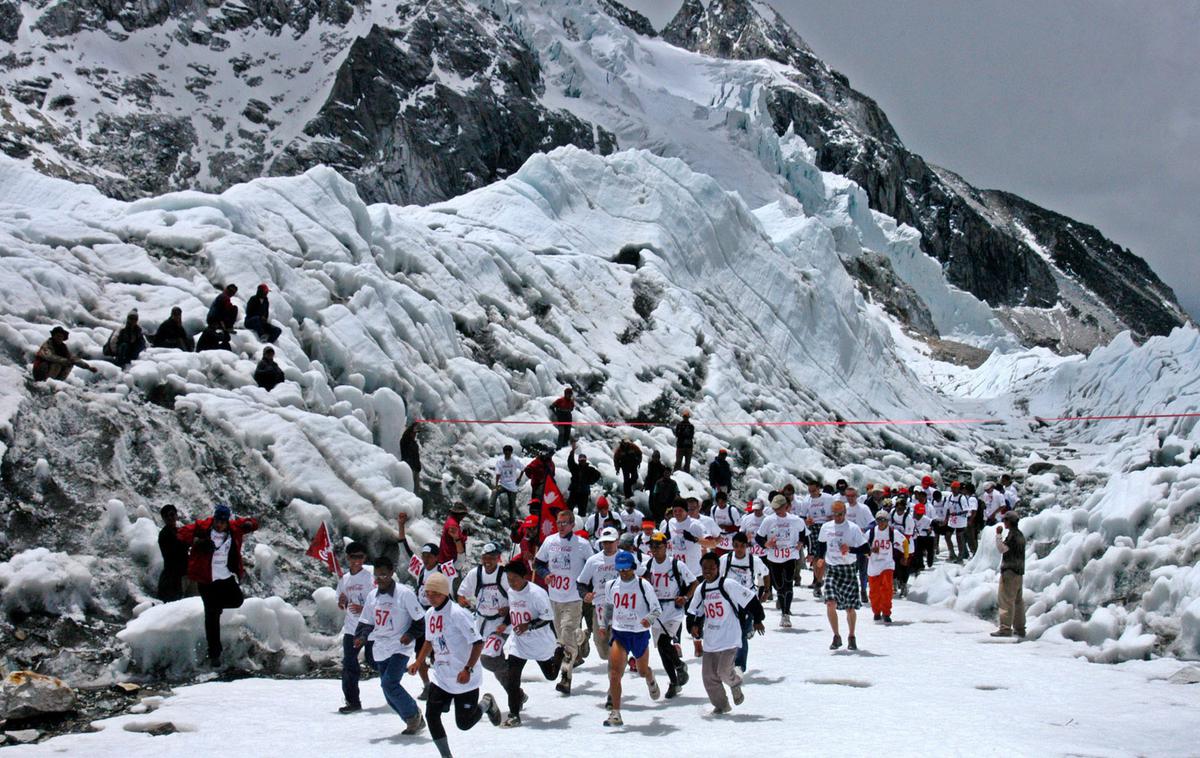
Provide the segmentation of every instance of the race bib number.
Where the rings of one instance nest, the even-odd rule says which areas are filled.
[[[793,551],[791,547],[777,547],[772,549],[772,556],[777,560],[791,560]]]
[[[707,618],[714,619],[724,618],[725,614],[724,603],[720,600],[706,603],[705,608],[705,614]]]
[[[500,636],[493,634],[488,637],[484,643],[483,654],[490,656],[497,656],[502,653],[504,645],[504,640]]]
[[[526,611],[510,611],[509,615],[510,625],[515,626],[531,622],[532,616],[530,612]]]
[[[733,551],[733,535],[728,533],[722,535],[717,539],[715,547],[720,550],[729,551]]]
[[[375,625],[377,628],[386,626],[390,615],[390,611],[381,609],[376,609],[375,616]]]
[[[613,607],[617,609],[636,609],[637,596],[633,593],[615,593],[613,596]]]
[[[564,575],[557,575],[551,574],[546,577],[547,586],[552,589],[563,590],[569,590],[572,585],[572,580],[570,576]]]
[[[415,576],[420,572],[423,566],[423,563],[419,557],[413,555],[408,565],[408,569],[409,573]]]
[[[435,635],[441,633],[444,629],[444,616],[439,615],[429,618],[429,630],[430,635]]]
[[[439,565],[439,571],[449,579],[454,579],[458,574],[453,562],[448,561]]]
[[[767,553],[765,548],[755,543],[750,549],[750,554],[761,557],[765,557]]]

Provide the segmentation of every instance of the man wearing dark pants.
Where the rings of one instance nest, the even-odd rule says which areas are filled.
[[[356,628],[354,646],[356,650],[369,642],[373,645],[372,656],[381,675],[381,686],[386,701],[405,722],[406,727],[401,734],[413,735],[426,726],[415,701],[400,685],[407,663],[414,651],[414,642],[423,623],[425,612],[411,588],[395,583],[395,565],[386,555],[376,558],[373,571],[376,587],[367,596]],[[445,578],[440,574],[433,574],[426,584],[435,577]]]
[[[771,502],[774,513],[765,517],[756,532],[756,540],[766,551],[765,559],[769,568],[771,585],[777,589],[782,613],[780,628],[791,628],[791,608],[794,580],[797,562],[800,555],[800,541],[804,538],[807,528],[803,520],[790,513],[791,503],[784,495],[776,495]]]
[[[501,714],[491,694],[479,697],[483,668],[479,661],[483,648],[483,640],[476,627],[471,613],[450,600],[450,582],[443,574],[435,574],[426,581],[425,590],[431,605],[425,616],[425,641],[408,672],[414,675],[432,652],[437,652],[433,662],[433,680],[426,708],[426,716],[434,743],[443,758],[452,756],[441,717],[454,706],[456,726],[463,731],[471,730],[485,713],[493,725],[500,725]]]
[[[999,607],[999,629],[991,635],[997,637],[1008,637],[1014,634],[1023,638],[1026,634],[1025,606],[1023,596],[1023,581],[1026,540],[1019,528],[1019,517],[1015,511],[1007,511],[1003,517],[1003,525],[998,525],[996,531],[996,545],[1002,556],[998,603]],[[1008,531],[1006,536],[1003,532],[1006,527]]]
[[[245,575],[241,552],[244,536],[258,528],[258,521],[253,518],[232,519],[230,506],[220,503],[214,510],[213,516],[184,526],[177,531],[178,542],[189,547],[188,577],[197,583],[204,608],[204,621],[209,661],[213,667],[219,666],[223,649],[220,636],[220,619],[223,609],[239,608],[245,600],[238,580]]]
[[[342,687],[345,703],[338,711],[343,714],[355,712],[362,709],[359,694],[359,682],[361,675],[359,660],[359,649],[355,644],[355,636],[364,605],[375,584],[373,573],[365,568],[366,549],[360,542],[351,542],[347,549],[348,572],[339,578],[337,589],[338,607],[345,611],[343,630],[343,654]],[[366,659],[372,662],[372,644],[368,642],[366,646]]]

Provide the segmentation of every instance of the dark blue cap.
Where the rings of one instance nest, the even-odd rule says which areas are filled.
[[[629,552],[625,551],[621,551],[616,556],[614,563],[616,570],[628,570],[636,568],[636,561],[633,555]]]
[[[227,521],[231,519],[232,513],[231,508],[225,504],[217,504],[214,510],[213,517],[214,520],[225,520]]]

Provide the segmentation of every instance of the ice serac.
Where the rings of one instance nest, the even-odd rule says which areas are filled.
[[[922,248],[942,263],[949,281],[999,309],[1026,344],[1044,344],[1065,352],[1085,352],[1127,328],[1140,338],[1164,333],[1188,320],[1171,290],[1137,257],[1089,228],[1006,193],[981,191],[908,150],[876,102],[853,89],[844,76],[828,68],[770,6],[749,0],[688,0],[663,32],[663,40],[711,56],[741,60],[768,59],[791,66],[796,87],[773,86],[767,95],[767,107],[778,133],[792,129],[816,150],[816,164],[823,170],[846,176],[865,188],[873,208],[922,231]],[[1039,229],[1027,232],[1027,220]]]

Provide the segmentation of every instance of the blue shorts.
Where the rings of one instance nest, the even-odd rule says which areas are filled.
[[[620,645],[630,655],[639,660],[646,652],[648,648],[650,639],[650,634],[649,630],[637,632],[633,632],[614,630],[613,633],[612,643]]]

